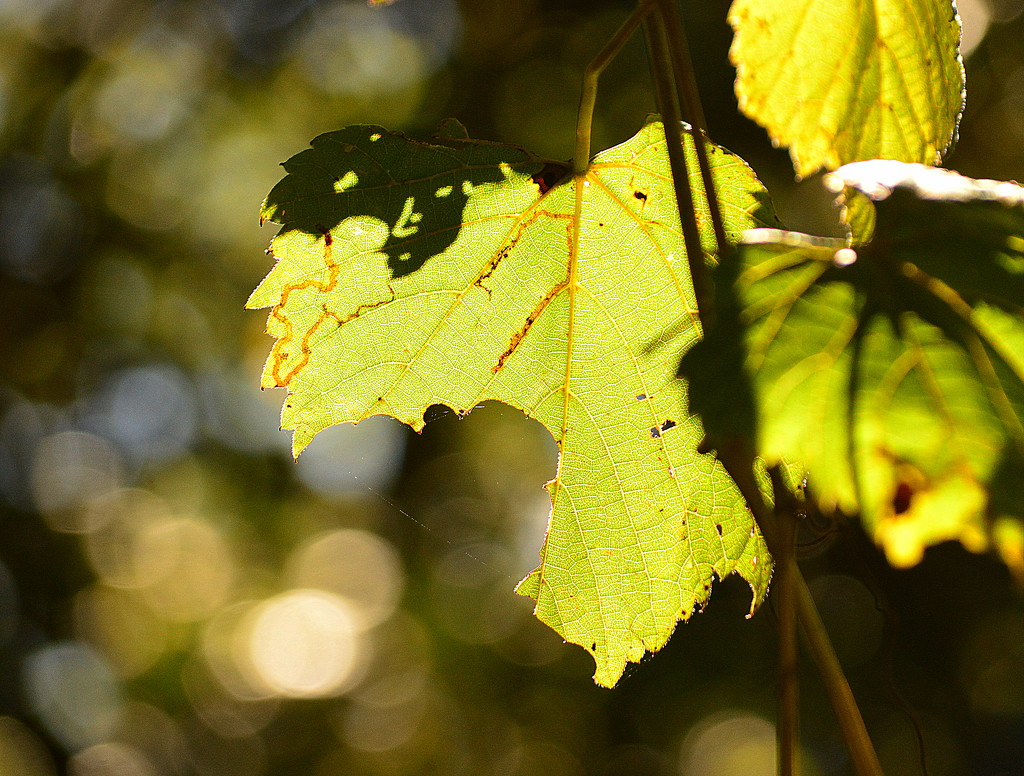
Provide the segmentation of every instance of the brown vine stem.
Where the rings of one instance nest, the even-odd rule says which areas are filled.
[[[578,117],[573,162],[574,176],[578,179],[585,175],[589,166],[592,123],[599,76],[642,21],[644,25],[658,109],[662,116],[677,203],[700,320],[706,328],[712,319],[711,281],[698,228],[691,185],[683,149],[681,105],[686,104],[691,119],[702,179],[715,224],[720,259],[729,250],[708,160],[700,157],[705,142],[703,113],[679,11],[673,0],[639,0],[638,7],[586,69]],[[780,563],[780,576],[792,587],[787,598],[794,614],[784,616],[798,621],[808,649],[821,676],[858,776],[884,776],[854,697],[796,561],[794,552],[785,552],[785,540],[773,510],[768,509],[754,475],[754,452],[746,446],[728,445],[718,449],[717,456],[738,487],[756,521],[770,552]],[[787,776],[796,769],[796,688],[784,690],[782,736],[791,743],[780,743],[780,772]],[[779,646],[787,671],[795,685],[795,645]]]
[[[613,35],[605,46],[586,67],[583,79],[580,103],[577,116],[576,134],[572,166],[574,176],[579,177],[586,174],[590,162],[592,127],[599,78],[601,74],[652,10],[654,0],[640,0],[637,7]]]
[[[692,127],[695,150],[704,186],[706,192],[716,192],[707,151],[707,125],[698,91],[692,59],[681,16],[673,0],[658,0],[660,14],[663,20],[677,88],[677,96],[684,118]],[[717,254],[720,261],[731,248],[724,227],[724,223],[718,198],[709,194],[707,202],[710,217],[717,244]]]
[[[858,776],[883,776],[881,767],[851,689],[836,655],[793,553],[786,554],[784,540],[775,515],[766,505],[754,475],[754,452],[748,445],[719,446],[717,456],[737,485],[756,521],[772,555],[783,563],[779,573],[793,585],[789,597],[809,652],[821,676]],[[692,121],[699,126],[704,123],[688,48],[677,4],[672,0],[656,0],[658,12],[650,16],[645,23],[657,100],[665,123],[671,167],[700,318],[705,329],[713,323],[710,276],[700,244],[691,189],[681,146],[679,102],[692,103],[688,111]],[[701,164],[701,170],[708,199],[713,201],[717,196],[708,166]],[[724,229],[718,227],[716,233],[720,250],[724,249]],[[795,725],[795,712],[794,719],[781,722],[788,730]],[[795,740],[791,752],[784,757],[795,759]],[[780,769],[783,754],[780,749]]]
[[[796,604],[794,578],[798,570],[796,565],[795,544],[797,524],[797,502],[783,481],[779,467],[772,467],[769,471],[773,488],[776,521],[780,540],[779,555],[775,557],[777,576],[774,592],[777,600],[778,630],[778,768],[779,776],[795,776],[799,773],[798,752],[799,730],[799,683]]]
[[[819,672],[858,776],[884,776],[858,706],[810,593],[797,564],[793,562],[790,566],[792,570],[793,594],[796,613],[806,646]],[[781,547],[782,540],[775,516],[764,500],[753,472],[753,451],[743,445],[722,445],[717,451],[717,456],[738,487],[753,515],[773,557],[785,557]]]
[[[698,316],[703,326],[710,317],[713,303],[709,275],[694,208],[694,199],[689,177],[681,130],[682,124],[672,63],[668,48],[663,16],[659,7],[659,12],[647,18],[644,24],[657,108],[662,117],[670,165],[689,267],[695,295]]]

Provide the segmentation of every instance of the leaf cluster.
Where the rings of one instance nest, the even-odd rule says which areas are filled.
[[[929,545],[953,538],[978,551],[993,543],[1015,570],[1024,571],[1024,359],[1024,190],[1013,184],[970,180],[934,167],[955,137],[964,94],[959,20],[949,0],[839,4],[817,0],[735,0],[731,13],[739,105],[791,153],[798,176],[824,169],[843,206],[848,240],[830,240],[781,230],[765,190],[745,162],[686,126],[681,141],[689,174],[682,185],[661,120],[652,117],[630,141],[569,165],[546,160],[515,146],[472,140],[454,123],[425,142],[365,125],[328,133],[284,164],[288,174],[269,195],[261,215],[283,226],[270,247],[277,264],[249,300],[249,307],[270,307],[268,330],[277,340],[264,371],[263,386],[288,388],[281,426],[293,431],[296,456],[325,427],[386,413],[419,430],[428,407],[442,403],[463,415],[487,399],[501,401],[542,422],[559,446],[558,471],[548,486],[553,510],[539,565],[517,588],[535,600],[538,617],[595,657],[597,682],[613,686],[628,663],[662,647],[675,627],[707,602],[712,580],[736,572],[752,586],[752,612],[766,595],[773,564],[749,501],[712,450],[747,449],[769,468],[784,463],[819,509],[840,516],[858,516],[895,565],[914,564]],[[693,287],[707,276],[714,280],[714,320],[701,320]],[[698,172],[697,143],[707,149],[713,192]],[[693,213],[680,220],[679,187],[692,193]],[[626,33],[661,2],[641,1]],[[697,224],[700,257],[683,235],[690,220]],[[582,111],[580,147],[590,146],[586,110]],[[591,109],[597,68],[583,100]]]

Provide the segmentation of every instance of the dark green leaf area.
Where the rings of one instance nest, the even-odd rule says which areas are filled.
[[[821,507],[859,515],[896,565],[916,563],[927,545],[956,538],[974,550],[987,547],[993,518],[1024,518],[1024,500],[988,496],[995,489],[1024,480],[1024,189],[1013,185],[971,180],[941,170],[920,174],[916,165],[901,165],[903,179],[868,185],[861,170],[843,180],[876,200],[877,220],[873,241],[855,252],[838,242],[771,230],[751,231],[735,257],[716,270],[718,322],[705,340],[688,353],[680,368],[690,381],[690,406],[701,414],[712,445],[738,439],[750,443],[769,465],[787,458],[801,461],[810,473],[810,490]]]
[[[906,189],[896,189],[888,200],[876,204],[880,239],[876,240],[875,252],[884,252],[898,260],[912,263],[924,272],[952,288],[967,301],[983,300],[1018,314],[1024,310],[1024,206],[1009,207],[995,200],[966,202],[922,200]]]
[[[283,163],[288,174],[273,188],[262,207],[261,218],[284,225],[284,231],[296,230],[323,236],[351,215],[380,219],[389,232],[381,251],[385,253],[393,278],[408,275],[452,245],[466,220],[464,211],[471,193],[484,187],[507,186],[512,197],[523,197],[522,182],[547,169],[544,191],[552,181],[551,167],[519,147],[462,138],[456,130],[446,126],[432,142],[420,142],[376,126],[354,126],[317,136],[309,148]],[[540,185],[524,192],[534,200],[541,193]]]

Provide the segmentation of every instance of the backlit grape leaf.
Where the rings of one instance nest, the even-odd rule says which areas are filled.
[[[774,230],[754,230],[746,236],[737,257],[718,269],[719,325],[684,357],[683,372],[691,376],[691,407],[702,414],[712,438],[751,437],[759,454],[770,464],[790,455],[809,469],[811,490],[824,507],[859,515],[896,566],[917,563],[926,546],[954,538],[977,551],[992,542],[1016,571],[1024,570],[1021,525],[1024,504],[1024,188],[1011,183],[972,180],[944,170],[889,161],[848,164],[829,176],[836,189],[851,188],[877,211],[872,242],[853,250],[841,242]]]
[[[964,100],[964,73],[959,53],[960,21],[950,0],[735,0],[728,16],[736,34],[729,54],[737,69],[736,91],[742,111],[767,129],[775,145],[788,146],[798,175],[806,176],[821,168],[833,169],[848,162],[878,158],[934,164],[952,141]]]
[[[597,683],[612,686],[629,662],[663,646],[677,623],[706,602],[713,579],[737,571],[753,589],[752,611],[765,595],[772,564],[735,487],[713,458],[696,452],[703,430],[686,410],[684,384],[674,376],[678,356],[699,334],[662,126],[652,120],[632,140],[598,155],[580,182],[521,149],[463,139],[455,132],[422,144],[376,127],[354,127],[321,136],[285,165],[288,174],[269,195],[262,214],[284,225],[270,248],[278,262],[249,300],[248,307],[272,307],[267,331],[278,338],[266,366],[262,385],[288,387],[281,425],[292,430],[297,455],[322,428],[386,413],[419,430],[427,407],[440,403],[464,414],[485,400],[503,401],[542,423],[555,437],[560,453],[555,477],[548,485],[553,507],[539,566],[517,589],[536,600],[536,616],[595,657]],[[709,145],[729,232],[736,238],[744,229],[774,221],[764,190],[742,159]],[[706,200],[699,190],[700,219],[707,232]]]

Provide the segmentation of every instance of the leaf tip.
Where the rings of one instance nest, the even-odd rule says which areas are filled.
[[[613,659],[606,654],[599,653],[595,642],[589,647],[585,647],[595,660],[596,668],[593,679],[598,686],[608,689],[614,688],[621,678],[626,668],[626,659]]]
[[[293,459],[297,459],[300,454],[306,449],[314,437],[316,433],[306,428],[296,428],[293,433],[292,444],[292,453]]]

